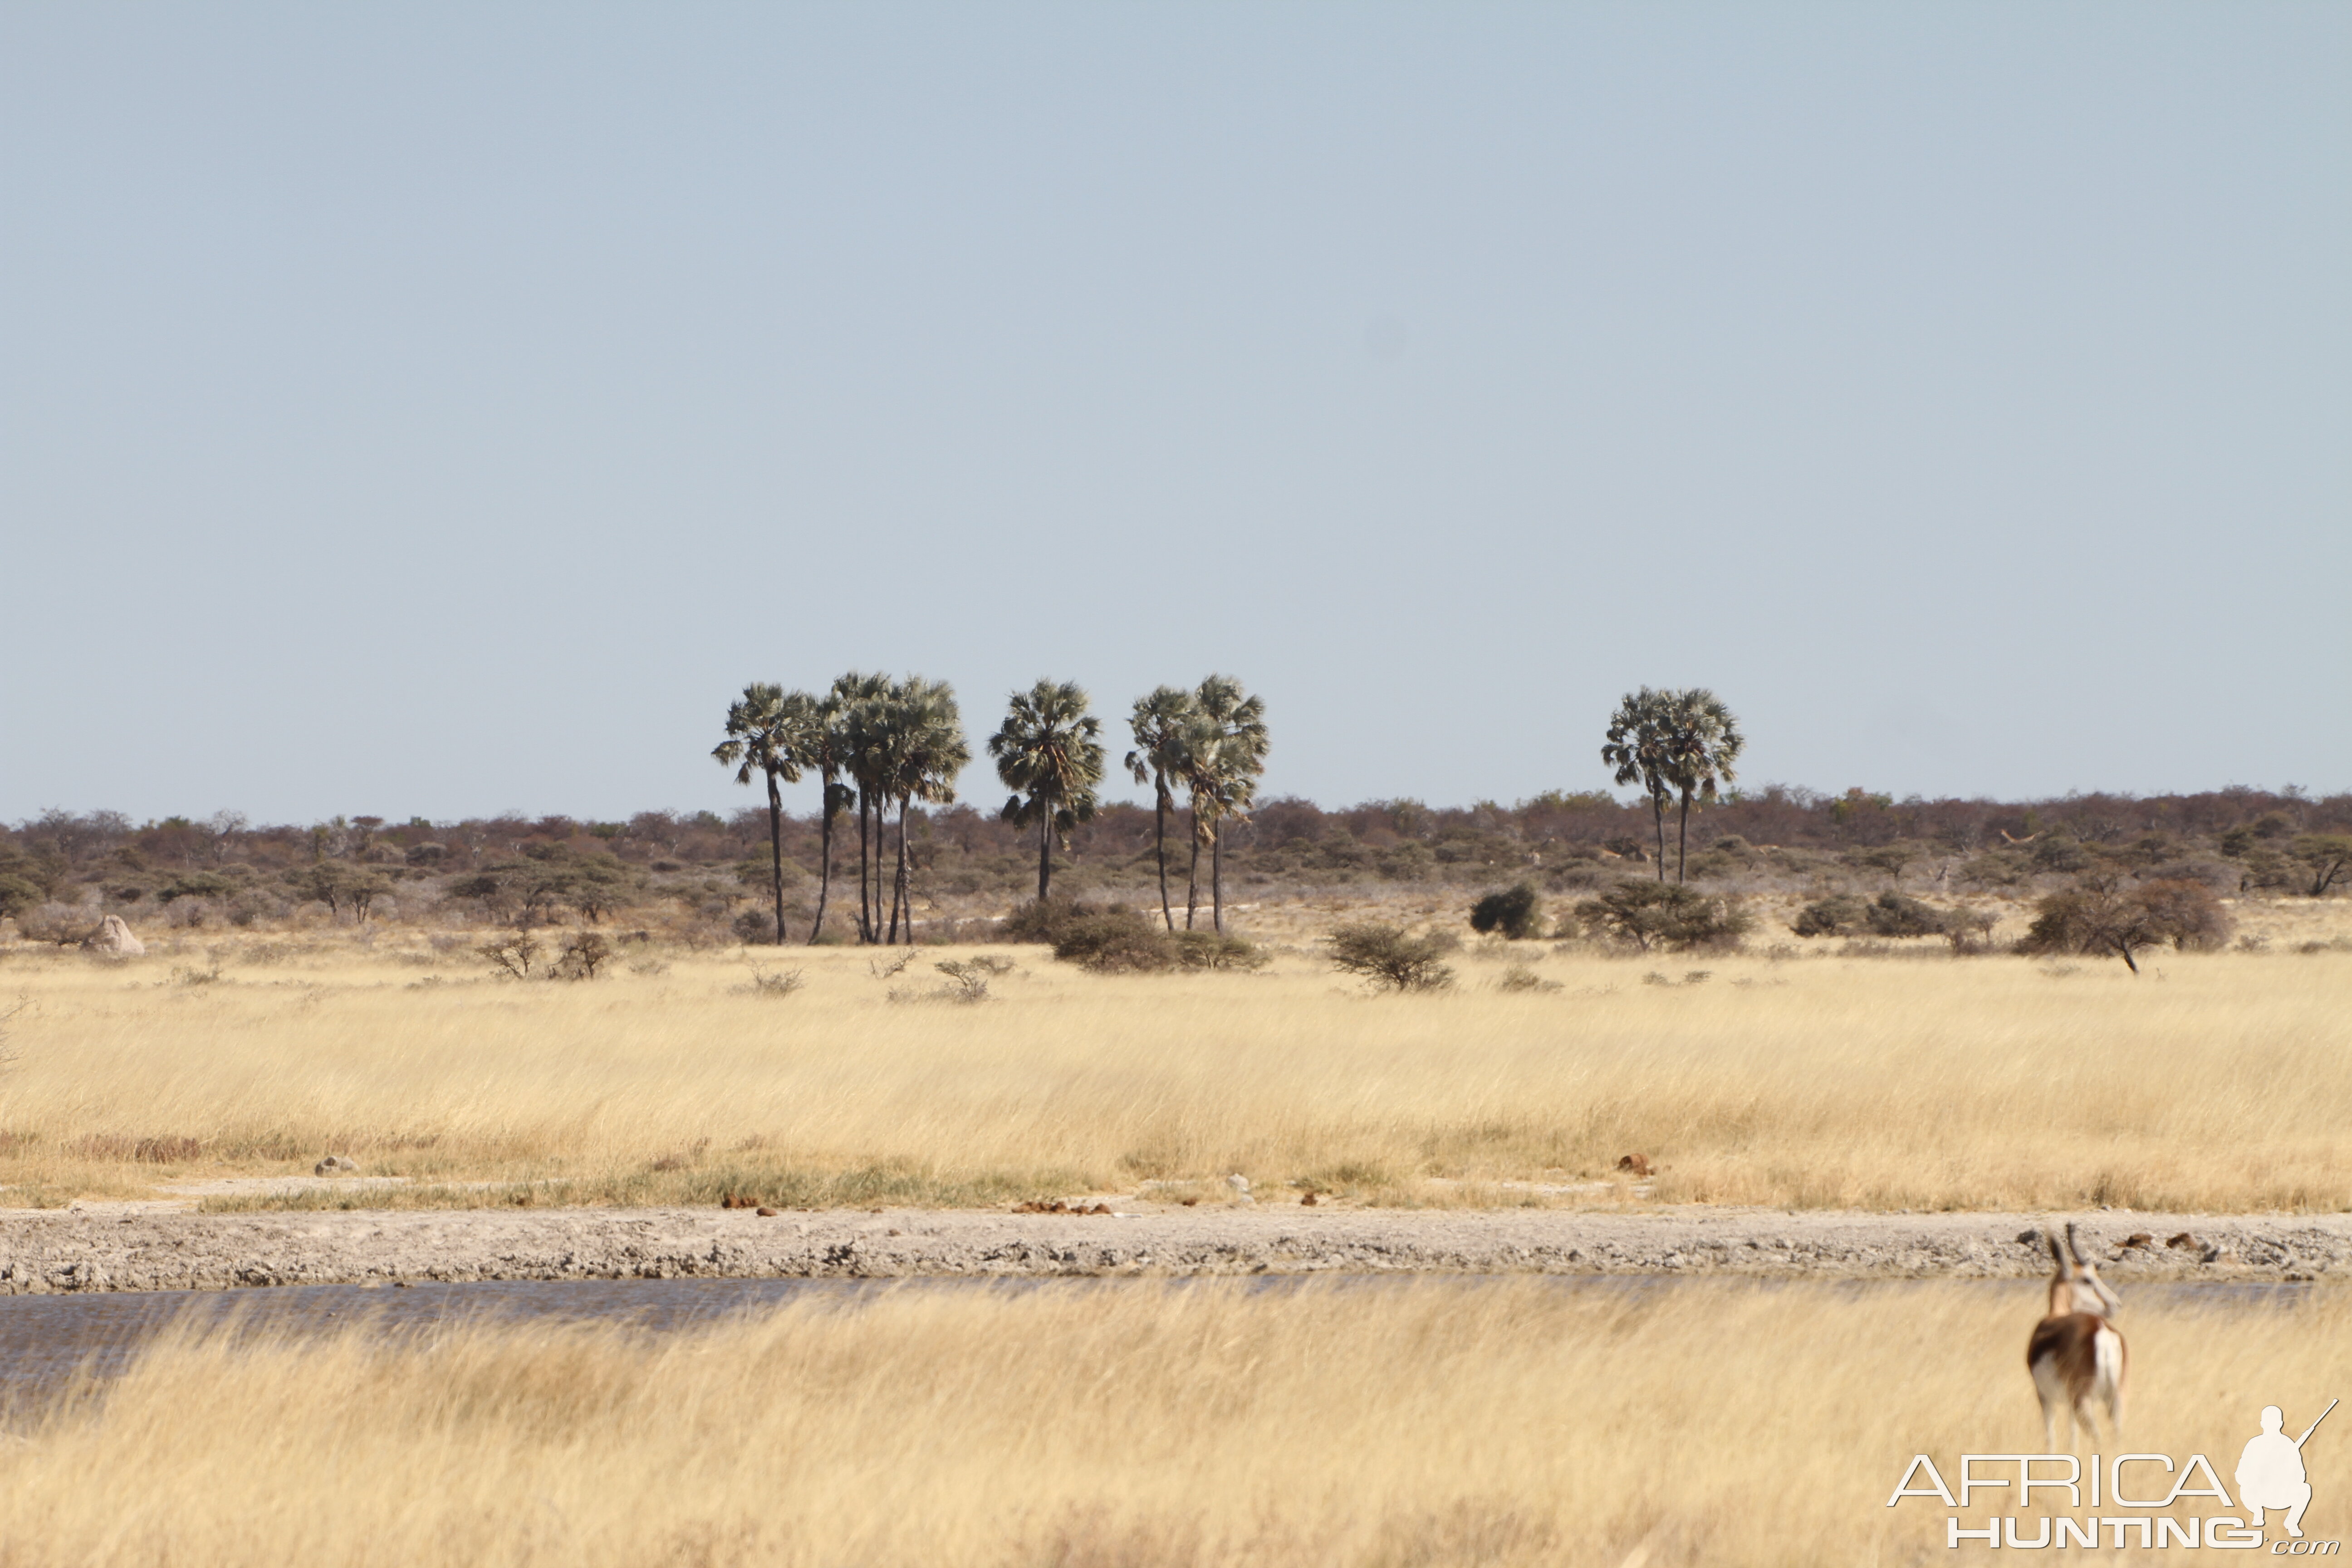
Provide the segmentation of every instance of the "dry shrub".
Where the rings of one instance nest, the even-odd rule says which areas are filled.
[[[1453,985],[1454,971],[1441,959],[1457,945],[1451,936],[1433,932],[1414,938],[1402,927],[1386,922],[1366,921],[1342,925],[1325,939],[1333,968],[1362,979],[1374,987],[1402,991],[1435,991]]]

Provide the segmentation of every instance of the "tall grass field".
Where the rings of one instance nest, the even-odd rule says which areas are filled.
[[[1932,1497],[1886,1504],[1919,1451],[1950,1474],[1958,1453],[2038,1451],[2042,1434],[2022,1353],[2040,1293],[2024,1283],[1853,1287],[1696,1282],[1628,1290],[1519,1279],[1256,1289],[1237,1282],[1081,1284],[1018,1290],[901,1287],[863,1306],[807,1305],[664,1337],[614,1327],[483,1324],[389,1339],[362,1323],[321,1338],[167,1337],[111,1387],[93,1380],[36,1415],[19,1413],[0,1452],[0,1560],[15,1565],[144,1562],[202,1568],[274,1563],[390,1568],[770,1563],[824,1568],[1319,1568],[1323,1565],[1823,1565],[1947,1562],[1947,1509]],[[2298,1430],[2352,1382],[2352,1310],[2339,1292],[2199,1304],[2147,1294],[2126,1307],[2137,1386],[2126,1436],[2133,1451],[2207,1455],[2226,1486],[2263,1404],[2282,1404]],[[2323,1428],[2308,1448],[2312,1538],[2340,1538],[2352,1496],[2352,1435]],[[1961,1520],[2100,1512],[2044,1490],[2021,1510],[2011,1492],[1977,1493]],[[2210,1499],[2182,1498],[2167,1516],[2213,1514]]]
[[[493,980],[469,944],[319,940],[224,945],[121,963],[18,951],[0,965],[0,1007],[12,1008],[0,1072],[0,1205],[147,1195],[191,1178],[302,1173],[329,1152],[406,1182],[305,1200],[346,1203],[698,1203],[737,1190],[781,1204],[983,1205],[1068,1193],[1180,1192],[1242,1173],[1263,1192],[1310,1188],[1372,1205],[1621,1201],[1615,1162],[1637,1152],[1659,1168],[1644,1201],[1923,1209],[2113,1205],[2199,1211],[2337,1211],[2352,1204],[2352,954],[2343,944],[2149,958],[2137,978],[2116,962],[1921,956],[1613,958],[1501,942],[1456,955],[1457,984],[1433,994],[1372,994],[1333,972],[1302,939],[1263,972],[1097,976],[1025,948],[883,953],[825,947],[696,953],[627,947],[593,981]],[[936,964],[988,957],[980,1000]]]

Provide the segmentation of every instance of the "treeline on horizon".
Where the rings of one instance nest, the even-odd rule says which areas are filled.
[[[510,815],[438,821],[351,816],[311,824],[256,825],[234,811],[137,822],[119,812],[51,810],[0,828],[0,913],[26,918],[41,903],[101,904],[136,918],[190,903],[227,924],[244,906],[318,900],[338,914],[409,891],[478,900],[487,914],[521,899],[534,870],[570,909],[593,921],[638,897],[725,887],[730,904],[759,900],[768,883],[771,822],[763,805],[727,813],[646,811],[622,820]],[[2146,796],[2103,793],[2018,802],[1893,796],[1857,788],[1837,795],[1770,784],[1727,794],[1694,815],[1689,873],[1696,881],[1800,880],[1833,867],[1889,883],[1934,881],[1954,891],[2017,892],[2102,861],[2194,877],[2231,891],[2309,892],[2309,874],[2292,851],[2299,837],[2352,833],[2352,792],[2326,796],[2245,787]],[[1397,798],[1329,808],[1296,796],[1267,798],[1227,831],[1227,875],[1250,887],[1334,888],[1382,882],[1478,888],[1526,879],[1557,891],[1593,886],[1650,867],[1655,840],[1650,800],[1555,790],[1507,806],[1492,801],[1451,807]],[[917,898],[1024,897],[1034,875],[1033,829],[963,803],[909,809],[908,861]],[[1117,802],[1067,828],[1057,889],[1076,897],[1148,891],[1157,828],[1151,805]],[[814,812],[782,816],[784,856],[811,891],[818,871],[823,822]],[[1181,844],[1191,825],[1181,804],[1167,826]]]

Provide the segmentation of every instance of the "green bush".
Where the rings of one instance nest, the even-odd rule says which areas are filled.
[[[1943,912],[1917,900],[1895,892],[1882,895],[1865,910],[1864,921],[1872,935],[1889,938],[1947,934],[1947,922]]]
[[[1151,919],[1122,908],[1078,914],[1061,922],[1052,942],[1055,957],[1098,973],[1148,973],[1170,970],[1181,962],[1178,942]]]
[[[0,875],[0,916],[16,917],[26,915],[45,902],[46,893],[42,888],[26,878],[15,875]]]
[[[1866,918],[1867,906],[1859,899],[1841,895],[1820,900],[1807,905],[1800,911],[1790,928],[1796,935],[1805,938],[1850,935],[1862,929]]]
[[[1002,940],[1014,943],[1055,944],[1064,925],[1092,912],[1090,909],[1065,897],[1028,901],[1017,905],[1003,922]]]
[[[1630,879],[1577,907],[1577,915],[1593,931],[1647,951],[1734,946],[1753,926],[1752,917],[1728,899],[1706,894],[1684,885]]]
[[[1432,991],[1452,985],[1454,976],[1452,968],[1440,960],[1456,945],[1452,938],[1437,933],[1412,938],[1399,925],[1370,921],[1340,926],[1326,939],[1334,966],[1380,987],[1406,991]]]
[[[1255,970],[1264,967],[1270,960],[1270,953],[1241,937],[1204,931],[1177,932],[1173,939],[1179,963],[1187,969],[1230,970]]]
[[[1498,932],[1509,940],[1525,940],[1538,935],[1541,921],[1541,901],[1531,884],[1523,881],[1509,889],[1488,893],[1475,903],[1468,918],[1473,930],[1483,934]]]

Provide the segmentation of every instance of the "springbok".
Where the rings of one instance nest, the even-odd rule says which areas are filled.
[[[2054,1451],[2056,1415],[2062,1406],[2071,1414],[2070,1450],[2087,1428],[2095,1442],[2099,1433],[2090,1413],[2094,1402],[2105,1407],[2110,1438],[2120,1435],[2128,1354],[2123,1336],[2107,1321],[2108,1314],[2119,1309],[2121,1300],[2099,1277],[2094,1263],[2081,1253],[2074,1224],[2068,1223],[2063,1248],[2053,1232],[2043,1232],[2056,1267],[2049,1289],[2048,1314],[2035,1326],[2029,1342],[2027,1361],[2044,1417],[2046,1450]]]

